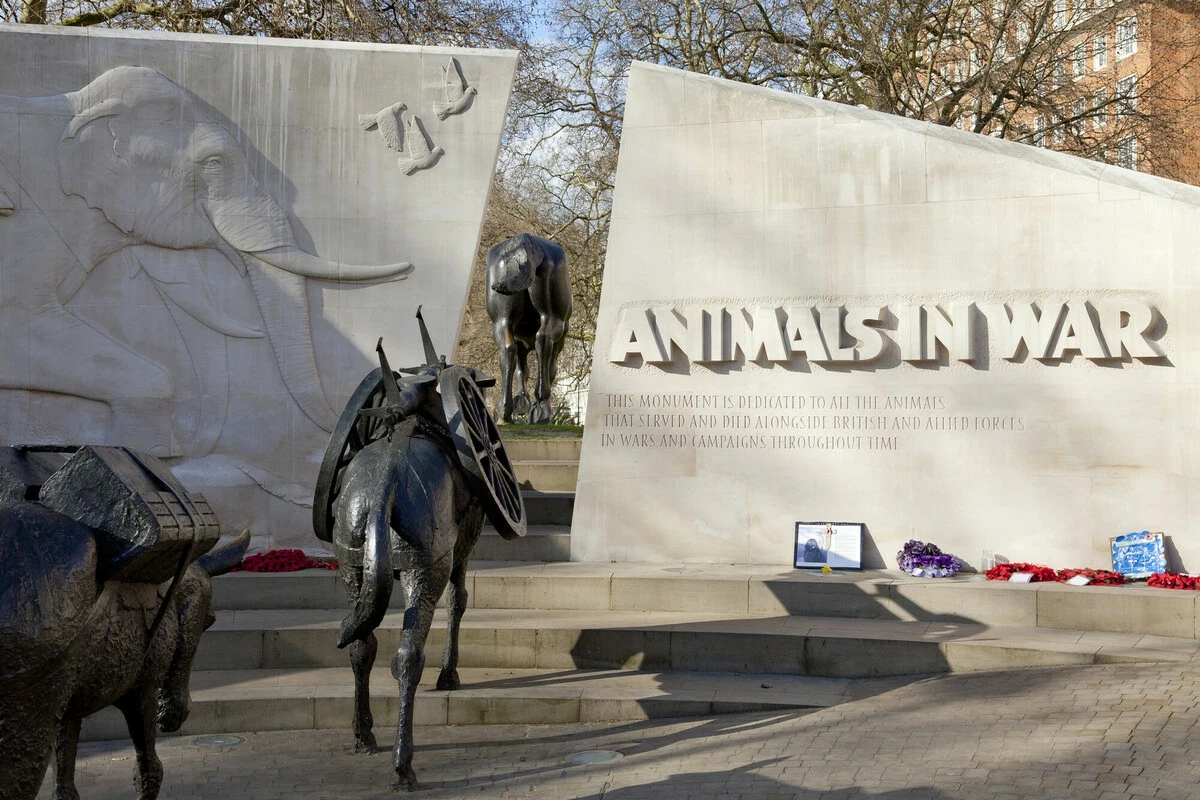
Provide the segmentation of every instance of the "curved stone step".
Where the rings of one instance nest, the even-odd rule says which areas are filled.
[[[451,692],[433,689],[439,671],[434,663],[425,669],[416,704],[416,724],[548,724],[637,720],[730,713],[821,708],[884,691],[906,681],[857,681],[765,675],[735,675],[588,670],[460,669],[461,689]],[[270,730],[350,729],[352,719],[353,675],[348,665],[336,668],[194,671],[191,679],[192,710],[178,736]],[[398,688],[387,667],[376,667],[371,676],[372,712],[379,745],[389,745],[394,737],[398,708]],[[84,721],[83,740],[128,738],[123,717],[112,707]]]
[[[839,678],[865,678],[1122,661],[1189,661],[1200,648],[1200,641],[1144,635],[947,623],[808,617],[737,617],[711,614],[672,612],[639,613],[472,609],[465,615],[460,636],[460,663],[465,667],[525,669],[628,669],[776,674]],[[338,626],[345,612],[332,610],[223,612],[200,642],[195,669],[235,669],[339,667],[348,663],[348,656],[334,646]],[[377,630],[381,654],[398,649],[404,614],[391,611]],[[445,639],[445,613],[439,609],[427,645],[427,659],[434,664]]]
[[[1072,586],[1060,584],[1019,584],[989,581],[976,574],[947,579],[914,578],[895,571],[871,570],[823,576],[819,572],[759,566],[488,562],[478,557],[471,562],[468,579],[469,602],[472,608],[620,611],[691,611],[752,617],[782,615],[935,622],[1128,633],[1194,639],[1200,629],[1200,592],[1148,588],[1143,583],[1118,587]],[[214,579],[214,609],[342,609],[347,601],[334,573],[318,570],[269,575],[236,573]]]
[[[536,525],[532,524],[528,526],[526,535],[517,539],[507,540],[502,537],[491,526],[485,526],[473,552],[473,557],[483,561],[497,560],[507,557],[529,562],[563,562],[570,560],[570,525]]]

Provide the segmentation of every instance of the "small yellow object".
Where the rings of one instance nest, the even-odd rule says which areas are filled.
[[[832,573],[832,570],[830,566],[826,565],[824,565],[821,569],[822,574],[827,574]]]

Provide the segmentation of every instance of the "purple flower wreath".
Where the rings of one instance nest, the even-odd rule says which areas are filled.
[[[935,544],[922,542],[918,540],[909,540],[897,555],[897,559],[900,569],[910,574],[926,577],[947,577],[953,575],[963,568],[961,560],[951,554],[945,553]]]

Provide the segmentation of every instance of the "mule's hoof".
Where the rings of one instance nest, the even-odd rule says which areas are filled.
[[[530,411],[530,403],[529,398],[525,395],[519,395],[515,397],[513,402],[514,410],[518,415],[524,415]]]
[[[458,674],[456,670],[443,670],[440,674],[436,684],[436,689],[450,691],[460,689],[461,683]]]
[[[529,412],[529,420],[530,424],[546,424],[550,422],[551,418],[551,412],[549,403],[542,401],[535,404]]]
[[[414,770],[410,767],[398,772],[391,783],[389,788],[393,792],[398,792],[402,791],[411,792],[416,791],[419,787]]]
[[[376,740],[373,733],[369,732],[365,735],[356,737],[356,742],[352,751],[356,754],[365,754],[370,755],[376,753],[378,749]]]

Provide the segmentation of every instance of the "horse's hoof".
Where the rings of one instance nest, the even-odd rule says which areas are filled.
[[[529,412],[529,420],[530,424],[546,424],[550,422],[551,418],[551,412],[549,403],[542,401],[535,404]]]
[[[443,670],[440,674],[436,684],[436,689],[439,690],[451,691],[459,689],[461,685],[457,670]]]
[[[413,768],[409,767],[401,771],[397,771],[395,776],[389,787],[392,792],[398,792],[402,791],[411,792],[416,791],[419,787]]]
[[[527,396],[523,395],[518,395],[514,400],[513,404],[515,413],[519,415],[524,415],[530,411],[530,402]]]
[[[370,736],[357,739],[353,749],[353,753],[369,755],[374,754],[378,749],[376,741],[372,734]]]

